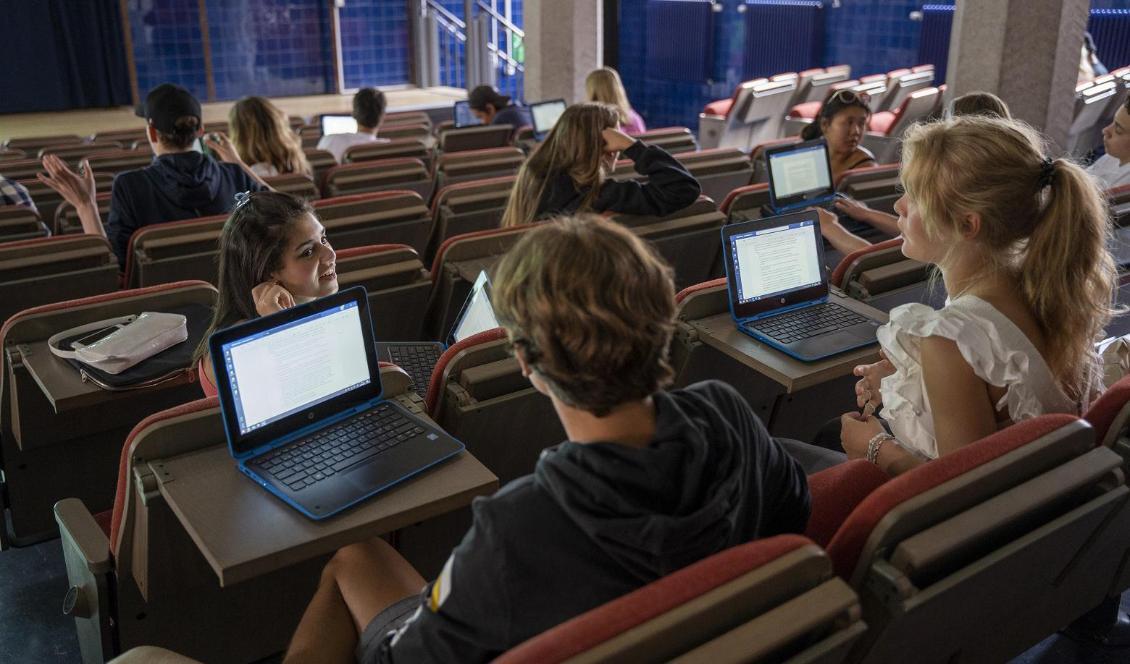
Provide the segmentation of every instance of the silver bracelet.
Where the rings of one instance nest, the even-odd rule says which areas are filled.
[[[878,457],[882,446],[886,441],[895,439],[894,436],[886,432],[882,432],[872,437],[868,443],[865,460],[874,465],[878,466]]]

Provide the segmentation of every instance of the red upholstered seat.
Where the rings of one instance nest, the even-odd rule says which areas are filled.
[[[1096,439],[1100,444],[1109,445],[1108,436],[1117,433],[1109,430],[1122,411],[1130,401],[1130,374],[1122,378],[1103,393],[1089,408],[1083,418],[1095,428]]]
[[[794,106],[788,113],[787,117],[792,118],[798,118],[815,119],[819,113],[820,109],[823,105],[823,101],[810,101]]]
[[[806,538],[795,535],[781,535],[734,547],[702,560],[623,596],[569,620],[515,647],[496,660],[496,664],[548,664],[565,661],[591,649],[633,628],[657,617],[751,571],[761,567],[810,543]]]
[[[112,510],[107,510],[94,515],[93,515],[95,522],[107,537],[109,540],[111,532],[111,524],[113,512]]]
[[[733,98],[729,98],[715,101],[707,104],[704,108],[703,113],[716,116],[723,117],[727,116],[734,102]]]
[[[855,459],[808,476],[808,483],[811,499],[811,512],[805,535],[821,546],[826,546],[856,507],[875,490],[890,479],[886,473],[873,464],[861,459]]]
[[[497,184],[508,182],[512,183],[516,180],[516,175],[508,175],[493,178],[489,178],[447,185],[440,189],[436,194],[433,200],[431,210],[433,216],[437,213],[439,208],[451,193],[467,189],[472,189],[488,185]]]
[[[675,296],[675,300],[676,304],[680,304],[689,296],[697,292],[720,286],[725,286],[727,282],[726,277],[720,278],[690,286],[678,292]]]
[[[837,574],[846,580],[851,580],[865,545],[872,532],[886,516],[902,504],[973,469],[983,465],[1044,436],[1078,419],[1071,415],[1051,414],[1020,422],[954,452],[924,464],[888,481],[870,493],[848,517],[825,547]]]
[[[398,196],[412,196],[423,199],[417,192],[409,190],[387,190],[383,191],[353,194],[341,196],[325,198],[310,202],[314,208],[319,209],[331,206],[370,200],[378,200]],[[360,162],[357,166],[366,166],[372,163]],[[346,166],[354,166],[354,164],[350,164]]]
[[[430,379],[425,400],[426,410],[433,417],[437,414],[433,412],[439,403],[440,392],[443,386],[443,379],[445,370],[454,357],[464,350],[473,346],[498,340],[506,337],[506,332],[501,328],[495,328],[468,337],[447,348],[436,363]]]
[[[191,224],[206,224],[227,218],[228,214],[222,214],[175,221],[167,221],[140,227],[133,232],[128,243],[124,271],[122,277],[122,287],[128,287],[131,282],[135,261],[134,248],[138,242],[138,238],[157,229],[167,229],[171,227],[183,226]]]
[[[843,258],[833,271],[829,282],[838,287],[843,288],[844,284],[842,282],[845,274],[854,261],[865,255],[878,251],[901,245],[903,241],[901,237],[896,237],[857,250],[850,253]]]
[[[116,555],[117,540],[123,518],[129,483],[128,474],[130,453],[134,440],[147,429],[162,421],[212,408],[219,407],[218,398],[212,397],[191,402],[150,415],[136,425],[127,437],[121,451],[115,497],[109,529],[109,534],[111,553]]]
[[[744,186],[733,189],[724,200],[719,208],[722,213],[729,214],[730,208],[736,199],[742,195],[747,193],[764,191],[768,190],[768,183],[759,183]]]
[[[884,135],[888,135],[891,128],[899,117],[902,106],[894,111],[880,111],[873,114],[868,123],[868,130],[874,133]]]
[[[337,258],[350,258],[359,256],[372,255],[389,251],[404,250],[415,251],[412,247],[402,244],[389,243],[391,244],[385,244],[367,245],[339,250],[335,251]]]
[[[440,246],[436,253],[432,263],[431,278],[434,284],[438,278],[439,269],[443,264],[443,260],[444,256],[450,247],[457,242],[475,238],[504,234],[515,231],[522,231],[534,225],[535,224],[521,224],[515,226],[504,228],[490,229],[463,234],[447,238]]]

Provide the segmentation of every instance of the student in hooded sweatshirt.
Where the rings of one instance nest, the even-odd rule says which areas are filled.
[[[497,266],[492,301],[523,371],[535,388],[550,398],[570,440],[544,452],[532,473],[473,503],[473,526],[430,585],[385,541],[375,540],[342,548],[328,564],[289,649],[286,662],[483,662],[554,626],[719,551],[757,538],[804,531],[810,511],[806,476],[733,388],[714,380],[667,392],[672,372],[666,356],[676,320],[671,272],[648,244],[623,227],[589,216],[548,222],[527,233]]]
[[[77,210],[85,232],[107,237],[123,268],[131,236],[137,229],[150,224],[228,213],[233,209],[235,193],[269,188],[240,158],[229,139],[221,134],[211,134],[204,143],[223,161],[218,161],[195,149],[196,140],[204,134],[200,104],[184,87],[163,83],[153,89],[137,113],[147,120],[147,136],[156,157],[149,166],[120,174],[114,178],[109,216],[103,228],[95,199],[96,191],[92,172],[88,169],[81,175],[76,174],[56,157],[48,156],[42,160],[47,174],[39,174],[39,179],[62,195]]]

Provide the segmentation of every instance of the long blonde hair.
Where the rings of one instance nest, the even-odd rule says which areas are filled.
[[[585,91],[588,101],[604,103],[617,107],[621,124],[628,124],[631,120],[632,108],[621,80],[616,70],[608,67],[602,67],[589,73],[585,80]]]
[[[599,192],[600,186],[608,176],[609,165],[605,159],[605,143],[602,134],[603,130],[617,127],[618,115],[614,107],[598,103],[581,103],[568,107],[551,130],[543,143],[538,146],[519,171],[502,218],[502,226],[506,227],[533,222],[538,217],[538,207],[549,179],[561,173],[567,173],[578,191],[586,192],[578,211],[586,211]]]
[[[312,172],[303,152],[298,137],[290,127],[286,114],[263,97],[252,96],[243,98],[233,105],[229,113],[229,123],[232,133],[232,141],[241,158],[248,164],[265,163],[272,165],[280,174],[299,173],[310,176]]]
[[[1003,270],[1015,277],[1021,296],[1045,335],[1047,363],[1069,395],[1079,400],[1088,396],[1090,372],[1096,359],[1093,346],[1110,319],[1117,271],[1107,246],[1111,230],[1104,197],[1094,179],[1078,165],[1066,159],[1046,159],[1043,141],[1036,131],[1022,122],[982,116],[969,116],[912,127],[903,139],[903,186],[920,211],[926,233],[933,237],[957,234],[963,216],[974,212],[982,219],[977,239],[981,249],[982,276]]]

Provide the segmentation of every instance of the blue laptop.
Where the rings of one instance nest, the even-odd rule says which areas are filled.
[[[214,333],[209,342],[226,434],[231,452],[241,472],[311,519],[322,520],[461,452],[465,446],[434,425],[410,413],[394,400],[384,400],[365,289],[357,287]]]
[[[454,128],[464,128],[483,124],[472,111],[469,101],[456,101],[453,106],[453,120]]]
[[[804,361],[814,361],[852,349],[876,343],[876,328],[883,323],[828,300],[829,285],[824,263],[823,246],[816,212],[809,210],[780,216],[732,224],[722,229],[724,259],[727,273],[731,313],[740,331],[791,356]]]
[[[826,207],[831,205],[836,197],[826,140],[822,138],[805,142],[766,149],[765,154],[769,179],[770,206],[776,214],[783,214],[809,207]]]

